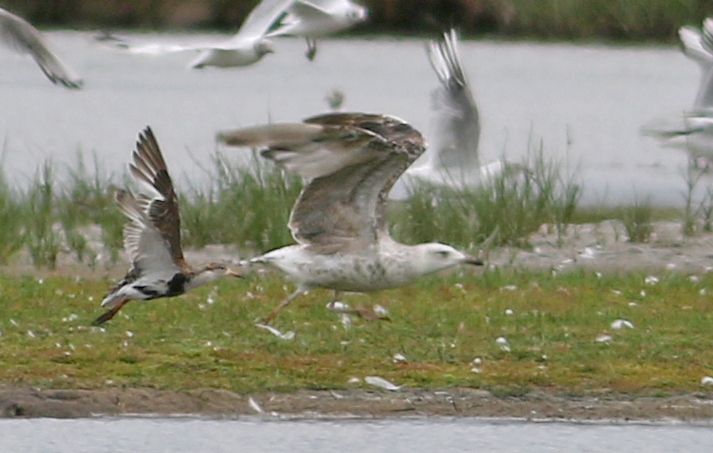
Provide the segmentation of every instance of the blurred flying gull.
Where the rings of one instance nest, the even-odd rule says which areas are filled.
[[[225,41],[213,43],[204,43],[192,45],[153,43],[134,44],[112,36],[109,40],[102,34],[98,39],[135,54],[156,55],[188,51],[200,51],[199,55],[190,63],[189,67],[198,69],[210,66],[217,67],[234,67],[254,64],[267,54],[274,52],[273,45],[266,35],[270,29],[285,12],[294,0],[262,0],[250,13],[241,26],[237,34]]]
[[[77,89],[81,87],[83,82],[72,70],[63,63],[59,59],[49,48],[43,36],[36,28],[20,17],[0,7],[0,42],[22,54],[30,54],[50,81],[55,84],[60,84],[68,88]]]
[[[713,18],[706,18],[700,30],[694,27],[686,26],[679,29],[679,36],[683,53],[699,64],[702,74],[701,81],[692,108],[682,114],[669,118],[662,118],[654,120],[642,127],[642,133],[656,137],[666,146],[686,149],[693,159],[709,159],[713,157]],[[694,160],[694,164],[699,167],[705,164]]]
[[[122,212],[129,220],[123,231],[124,247],[131,259],[131,268],[121,282],[111,290],[100,305],[109,309],[94,321],[93,325],[99,325],[113,318],[130,300],[150,300],[158,298],[178,296],[194,288],[205,284],[224,276],[241,276],[222,263],[212,263],[198,269],[192,268],[185,260],[182,252],[178,200],[163,157],[152,130],[147,127],[140,135],[129,167],[132,177],[143,189],[138,195],[122,190],[116,192],[116,201]]]
[[[494,161],[481,166],[479,154],[480,126],[479,113],[465,74],[462,68],[458,48],[458,33],[452,29],[444,34],[441,40],[429,42],[427,51],[430,63],[438,78],[440,85],[432,94],[436,126],[431,138],[433,145],[420,161],[406,172],[407,176],[432,184],[460,189],[466,187],[487,184],[507,170],[517,171],[522,170],[521,166],[501,160]]]
[[[386,215],[388,193],[396,180],[423,152],[425,147],[421,134],[407,123],[391,116],[359,113],[331,113],[310,118],[301,123],[267,125],[220,133],[217,140],[231,146],[260,147],[262,156],[272,160],[287,170],[298,174],[308,180],[291,212],[289,227],[297,244],[277,249],[250,260],[251,264],[266,264],[278,268],[298,284],[296,290],[273,310],[264,322],[268,324],[297,297],[312,288],[334,289],[333,301],[338,301],[340,291],[365,292],[402,286],[422,276],[463,263],[481,265],[481,261],[444,244],[436,243],[405,245],[395,242],[390,235]]]
[[[308,47],[306,55],[310,61],[314,60],[317,52],[317,38],[347,29],[367,19],[368,15],[368,9],[349,0],[297,0],[287,9],[287,15],[282,18],[278,27],[267,36],[290,35],[304,37]]]

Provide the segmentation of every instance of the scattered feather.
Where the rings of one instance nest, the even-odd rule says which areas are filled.
[[[634,326],[630,321],[622,319],[617,319],[611,323],[611,328],[615,330],[620,330],[625,328],[632,329],[634,328]]]
[[[595,258],[597,253],[595,249],[591,247],[586,247],[579,254],[581,258],[586,259],[593,259]]]
[[[250,396],[248,400],[249,406],[257,413],[262,414],[265,412],[264,411],[260,405],[251,397]]]
[[[367,384],[387,390],[392,391],[397,391],[402,387],[396,385],[389,381],[383,378],[376,376],[368,376],[363,379]]]
[[[597,336],[595,340],[598,343],[602,343],[606,344],[610,343],[613,339],[614,338],[610,335],[606,334],[601,334]]]
[[[393,362],[396,363],[403,363],[408,361],[405,355],[404,355],[400,353],[395,353],[392,358]]]
[[[652,286],[656,284],[660,281],[658,277],[652,275],[648,275],[650,276],[645,277],[644,283],[648,285]]]
[[[701,380],[701,385],[708,386],[709,386],[713,385],[713,377],[709,376],[704,376]]]
[[[290,341],[294,339],[295,335],[295,331],[290,331],[283,333],[277,329],[272,326],[259,323],[255,323],[256,327],[266,330],[275,336],[281,339],[286,341]]]
[[[508,308],[509,309],[506,309],[504,313],[508,316],[512,316],[514,313],[512,309]]]
[[[384,307],[376,303],[373,307],[373,311],[376,316],[381,319],[384,319],[389,318],[389,311]]]
[[[348,379],[347,383],[350,384],[357,384],[361,382],[361,379],[357,377],[352,377]]]
[[[496,339],[496,343],[500,348],[502,350],[506,352],[510,352],[511,350],[510,344],[506,338],[501,336]]]
[[[343,302],[339,301],[332,301],[328,303],[327,302],[326,308],[336,313],[348,313],[351,309],[351,307],[347,304]]]

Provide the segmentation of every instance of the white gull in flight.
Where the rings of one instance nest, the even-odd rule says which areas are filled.
[[[273,44],[265,35],[281,16],[285,14],[286,10],[294,0],[262,0],[250,13],[244,21],[237,34],[230,39],[221,42],[190,45],[158,43],[152,43],[134,44],[120,38],[112,38],[113,46],[118,47],[135,54],[156,55],[188,51],[200,51],[199,55],[190,63],[189,67],[198,69],[210,66],[217,67],[236,67],[254,64],[267,54],[274,52]],[[102,35],[101,40],[107,40],[106,36]]]
[[[488,183],[508,169],[523,169],[520,165],[501,160],[494,161],[481,166],[479,152],[480,132],[481,128],[478,110],[460,61],[458,49],[458,36],[455,29],[443,34],[443,40],[432,41],[427,48],[428,57],[440,83],[432,95],[436,126],[431,137],[432,146],[418,162],[406,172],[406,176],[438,186],[444,186],[459,189]]]
[[[192,268],[184,258],[181,245],[180,216],[177,197],[161,151],[151,129],[147,127],[140,136],[133,154],[130,169],[132,177],[142,189],[138,196],[122,189],[116,193],[116,202],[129,221],[123,230],[124,246],[132,261],[131,268],[121,282],[111,290],[100,305],[108,310],[94,321],[95,326],[112,319],[130,300],[147,300],[177,296],[226,275],[241,276],[222,263],[212,263],[197,269]]]
[[[288,35],[305,37],[308,48],[306,55],[309,60],[314,60],[317,50],[316,38],[339,32],[366,20],[368,16],[368,9],[349,0],[297,0],[288,8],[287,14],[280,22],[280,26],[267,35],[269,36]]]
[[[37,63],[43,72],[52,83],[60,84],[68,88],[76,89],[81,87],[83,82],[71,69],[61,62],[57,56],[50,50],[43,36],[36,28],[20,17],[0,7],[0,42],[22,54],[29,54]]]
[[[642,132],[660,139],[665,146],[685,148],[693,159],[703,157],[709,160],[713,155],[713,18],[706,18],[700,30],[693,27],[687,26],[679,28],[679,35],[683,53],[689,57],[699,65],[702,75],[699,87],[692,108],[677,117],[655,120],[644,126]]]
[[[396,179],[423,153],[425,146],[421,134],[406,123],[391,116],[357,113],[333,113],[310,118],[301,123],[267,125],[220,133],[218,139],[226,145],[261,148],[262,156],[309,180],[292,209],[289,226],[297,244],[276,249],[250,261],[275,266],[298,284],[296,290],[273,310],[264,322],[269,323],[297,297],[312,288],[334,289],[334,302],[338,299],[339,291],[365,292],[402,286],[418,278],[462,263],[480,265],[481,261],[440,242],[410,245],[399,244],[390,237],[386,216],[388,194]]]

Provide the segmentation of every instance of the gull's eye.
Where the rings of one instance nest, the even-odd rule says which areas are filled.
[[[442,250],[444,251],[438,251],[437,253],[440,257],[447,258],[449,255],[450,254],[449,251]]]

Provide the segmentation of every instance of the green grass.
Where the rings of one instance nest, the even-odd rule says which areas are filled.
[[[393,233],[399,239],[408,243],[439,241],[455,245],[462,248],[471,248],[488,242],[488,246],[499,245],[528,246],[528,235],[535,231],[544,223],[554,224],[559,233],[563,233],[575,214],[581,190],[574,177],[565,173],[559,162],[546,158],[541,148],[519,164],[529,170],[525,176],[518,171],[504,173],[483,187],[456,190],[420,184],[411,187],[411,197],[394,210],[393,221]]]
[[[181,390],[210,387],[242,392],[345,388],[350,377],[378,375],[407,386],[424,388],[469,387],[505,392],[540,389],[577,394],[606,391],[633,394],[663,394],[698,390],[701,377],[713,373],[713,350],[708,345],[713,325],[713,304],[699,290],[713,286],[713,276],[705,276],[697,284],[680,275],[662,275],[657,286],[644,285],[644,275],[606,276],[600,279],[586,272],[557,276],[490,271],[482,276],[469,273],[430,278],[405,288],[344,299],[353,304],[379,303],[389,308],[392,322],[367,322],[356,320],[348,331],[325,306],[330,293],[317,290],[293,303],[276,322],[279,329],[296,331],[295,341],[285,342],[253,326],[254,320],[267,314],[288,291],[276,276],[227,282],[175,299],[131,304],[102,330],[88,325],[101,312],[97,304],[110,282],[58,277],[44,279],[0,277],[0,363],[1,383],[59,388],[96,388],[111,385]],[[619,318],[630,320],[636,328],[612,332],[609,324]],[[510,341],[511,352],[502,351],[494,340],[503,335]],[[595,342],[597,335],[607,332],[615,338],[609,345]],[[399,352],[409,358],[407,363],[393,363],[392,355]],[[475,357],[482,358],[479,375],[471,371]]]
[[[512,34],[542,37],[573,38],[648,39],[673,38],[681,25],[690,24],[698,26],[707,15],[713,14],[713,4],[703,0],[512,0],[498,10],[503,16],[507,13],[506,8],[510,9],[511,19],[509,23],[501,24],[502,30]],[[495,4],[504,4],[496,1]]]
[[[619,219],[628,227],[630,239],[644,242],[650,233],[651,221],[681,219],[682,211],[669,208],[655,208],[647,203],[616,207],[579,207],[578,202],[582,192],[574,175],[565,172],[563,164],[545,157],[540,148],[519,164],[529,169],[526,178],[519,172],[506,173],[483,187],[458,191],[424,185],[414,185],[407,200],[393,203],[390,210],[392,235],[404,243],[439,241],[464,249],[487,249],[500,245],[528,247],[528,236],[546,223],[563,238],[569,224]],[[36,267],[54,268],[61,253],[72,255],[80,262],[94,268],[100,254],[116,262],[122,247],[122,231],[125,221],[112,199],[114,187],[126,185],[127,178],[105,173],[94,157],[93,167],[88,167],[80,153],[73,165],[63,171],[50,162],[43,163],[36,172],[36,176],[23,191],[11,188],[0,170],[0,263],[11,264],[18,251],[25,249]],[[208,187],[178,185],[184,247],[202,247],[208,244],[228,244],[236,246],[248,255],[293,243],[287,224],[292,206],[302,187],[302,181],[254,155],[250,166],[240,166],[217,153],[206,179],[213,183]],[[707,202],[693,213],[695,222],[705,226],[710,221],[713,203]]]

